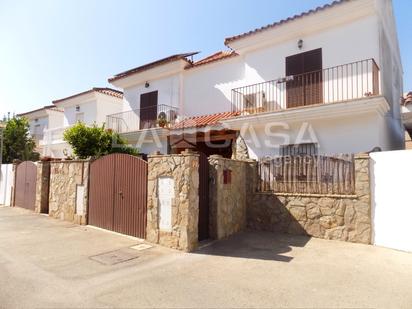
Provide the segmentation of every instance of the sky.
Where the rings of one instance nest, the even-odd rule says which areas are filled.
[[[143,0],[0,0],[0,117],[9,112],[21,113],[48,105],[54,100],[87,90],[93,87],[110,86],[106,80],[115,74],[175,53],[201,51],[197,58],[203,57],[216,51],[224,49],[224,38],[245,32],[330,2],[325,0]],[[412,36],[411,18],[412,0],[393,0],[404,71],[404,91],[412,90]]]

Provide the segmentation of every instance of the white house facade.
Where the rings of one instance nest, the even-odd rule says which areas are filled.
[[[43,146],[43,156],[49,156],[55,158],[62,158],[72,154],[71,148],[63,139],[63,132],[68,128],[80,121],[88,125],[96,124],[100,126],[104,124],[106,120],[106,115],[122,111],[123,96],[122,92],[108,88],[91,88],[93,89],[61,99],[53,101],[54,106],[62,111],[62,117],[60,122],[44,131],[44,137],[41,143]]]
[[[335,2],[255,30],[226,39],[225,44],[230,50],[217,53],[198,61],[190,59],[195,53],[175,55],[119,74],[109,79],[112,84],[124,90],[123,112],[108,116],[107,124],[122,133],[143,152],[148,153],[158,150],[164,153],[176,151],[184,147],[174,146],[174,142],[183,138],[185,132],[197,140],[189,142],[194,147],[209,154],[216,153],[213,143],[226,145],[227,151],[222,152],[229,157],[236,139],[243,139],[251,158],[290,152],[292,145],[302,144],[294,148],[297,152],[338,153],[352,153],[369,151],[378,147],[383,150],[402,149],[404,144],[404,133],[399,105],[399,100],[402,94],[402,68],[391,1],[381,0],[349,0]],[[158,117],[166,120],[160,127]]]
[[[45,137],[45,132],[51,128],[59,127],[62,126],[64,117],[63,111],[59,109],[54,105],[49,105],[42,108],[31,111],[17,115],[20,117],[24,117],[28,119],[30,128],[30,134],[34,139],[36,143],[36,151],[43,155],[45,150],[44,151]]]

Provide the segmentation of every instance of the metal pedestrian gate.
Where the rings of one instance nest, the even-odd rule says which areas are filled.
[[[15,189],[14,206],[16,206],[32,210],[35,210],[36,191],[37,173],[37,168],[36,164],[30,161],[25,161],[16,166],[15,183]]]
[[[93,162],[90,167],[89,199],[88,220],[89,224],[95,226],[105,229],[141,238],[145,238],[146,234],[146,217],[147,195],[147,162],[139,158],[130,155],[122,154],[112,154],[103,157]]]

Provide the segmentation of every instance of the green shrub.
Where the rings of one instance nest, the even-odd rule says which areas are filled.
[[[133,155],[138,155],[138,150],[127,145],[124,139],[123,139],[116,133],[109,129],[105,129],[104,124],[100,127],[95,124],[92,126],[87,126],[83,123],[79,122],[77,124],[65,130],[63,137],[66,142],[71,146],[76,157],[80,159],[84,159],[92,157],[98,157],[112,153],[127,153]]]
[[[36,146],[34,139],[30,135],[30,128],[29,123],[27,119],[23,117],[18,118],[14,117],[6,121],[6,125],[3,131],[3,163],[11,163],[15,160],[19,160],[23,161],[28,160],[34,161],[39,160],[40,154],[34,151]]]

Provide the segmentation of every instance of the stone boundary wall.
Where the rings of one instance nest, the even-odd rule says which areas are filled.
[[[49,216],[55,218],[83,225],[87,223],[87,210],[88,198],[87,194],[88,190],[88,178],[90,161],[85,160],[83,161],[54,161],[50,162],[50,178],[49,211]],[[76,205],[78,186],[84,186],[84,194],[80,202],[82,202],[82,213],[77,212]]]
[[[149,242],[156,243],[168,247],[185,251],[192,251],[198,246],[198,240],[199,192],[199,155],[186,151],[181,154],[171,155],[152,155],[148,157],[148,190],[147,213],[147,226],[146,237]],[[159,228],[160,216],[160,210],[158,181],[160,177],[171,177],[174,181],[174,194],[171,200],[171,228],[168,230],[163,230]]]
[[[36,189],[35,212],[38,213],[48,213],[49,207],[48,209],[49,201],[49,192],[50,170],[50,161],[41,161],[37,163],[37,170]]]
[[[212,239],[222,239],[245,229],[247,222],[246,216],[247,200],[248,191],[249,189],[247,185],[248,169],[251,163],[246,161],[227,159],[219,155],[213,155],[209,157],[209,174],[210,178],[209,187],[209,234]],[[227,180],[225,184],[225,172]]]
[[[339,240],[369,244],[371,243],[371,209],[369,159],[369,155],[356,155],[355,160],[355,196],[332,196],[291,194],[257,193],[254,188],[255,193],[250,195],[247,210],[248,228],[256,230],[276,231],[294,234],[305,234],[319,238]],[[250,176],[249,186],[255,186],[257,182],[257,168]]]

